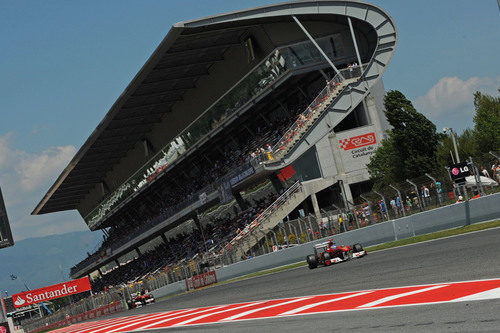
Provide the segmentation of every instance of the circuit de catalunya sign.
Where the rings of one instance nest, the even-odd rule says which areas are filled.
[[[15,309],[33,304],[58,298],[91,290],[91,286],[88,277],[85,277],[80,279],[69,281],[62,283],[17,294],[12,295],[14,305]]]

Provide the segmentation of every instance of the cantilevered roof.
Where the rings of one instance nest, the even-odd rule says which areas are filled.
[[[285,20],[291,20],[291,15],[307,15],[308,19],[322,15],[348,15],[368,22],[374,27],[393,21],[391,17],[377,6],[356,0],[347,1],[333,0],[304,0],[270,5],[178,23],[174,25],[152,55],[117,100],[31,214],[41,214],[59,211],[76,209],[79,203],[132,148],[151,131],[153,125],[160,122],[163,116],[171,111],[174,104],[182,100],[185,93],[194,88],[197,80],[208,73],[208,69],[215,63],[224,59],[224,52],[233,45],[240,44],[245,36],[249,27],[264,23],[272,23]]]
[[[181,34],[181,29],[173,27],[158,48],[114,104],[100,123],[34,210],[32,214],[40,214],[75,209],[80,200],[97,184],[101,182],[107,172],[150,131],[153,125],[160,122],[165,113],[171,112],[172,105],[183,98],[185,92],[196,87],[195,83],[201,76],[208,75],[208,68],[216,62],[223,60],[223,54],[230,46],[241,43],[241,35],[245,33],[245,29],[234,29],[204,33],[202,38],[195,34]]]

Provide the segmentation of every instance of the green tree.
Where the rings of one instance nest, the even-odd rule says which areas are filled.
[[[488,151],[498,151],[500,148],[500,98],[477,92],[474,95],[474,102],[475,114],[473,119],[474,123],[474,140],[478,162],[484,163],[491,159],[488,155]]]
[[[400,91],[390,90],[384,98],[385,114],[390,124],[393,128],[388,131],[388,138],[382,141],[381,145],[372,157],[368,166],[369,173],[377,189],[392,182],[401,182],[408,178],[415,178],[421,176],[425,173],[435,171],[437,167],[436,152],[442,135],[436,132],[436,126],[422,114],[417,111],[409,100]]]

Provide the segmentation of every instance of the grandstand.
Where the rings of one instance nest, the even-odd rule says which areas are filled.
[[[269,5],[175,24],[34,210],[34,215],[77,209],[91,231],[101,230],[105,236],[99,248],[71,269],[72,278],[93,275],[95,289],[139,279],[172,263],[208,257],[233,244],[235,239],[257,224],[271,228],[287,217],[311,214],[318,216],[321,208],[333,205],[347,205],[370,185],[366,165],[388,127],[383,111],[384,90],[381,77],[394,52],[397,41],[397,31],[392,18],[379,7],[360,1],[300,1]],[[236,256],[243,255],[259,240],[245,242]]]
[[[2,248],[9,247],[14,245],[14,241],[11,230],[10,225],[7,214],[1,189],[0,187],[0,249]]]

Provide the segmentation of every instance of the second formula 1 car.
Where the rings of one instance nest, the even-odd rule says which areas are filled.
[[[368,254],[363,248],[361,244],[357,243],[351,246],[343,245],[336,245],[331,239],[329,241],[322,243],[314,245],[314,254],[308,255],[306,259],[309,268],[312,269],[316,268],[320,265],[329,266],[329,265],[341,262],[346,261],[353,258],[360,258]]]
[[[155,302],[155,300],[154,296],[147,291],[143,290],[140,292],[131,294],[131,299],[127,302],[128,304],[129,309],[132,309],[144,306]]]

